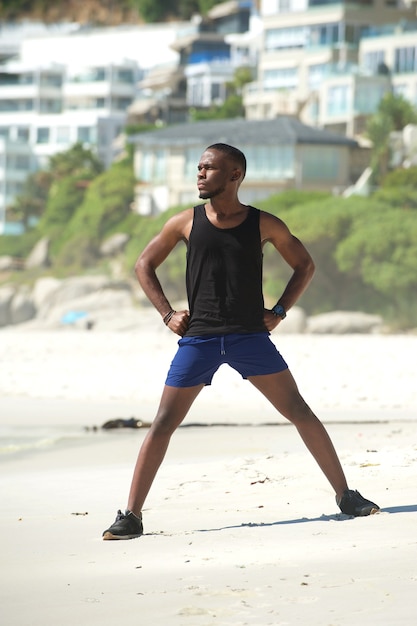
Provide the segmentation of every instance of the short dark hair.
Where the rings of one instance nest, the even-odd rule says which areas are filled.
[[[247,165],[246,158],[243,152],[237,148],[228,144],[222,143],[215,143],[205,148],[207,150],[213,149],[222,152],[228,156],[235,161],[242,170],[244,178],[246,173],[246,169]]]

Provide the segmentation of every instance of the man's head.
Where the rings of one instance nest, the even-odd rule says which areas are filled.
[[[225,143],[216,143],[207,147],[198,165],[198,185],[200,198],[204,199],[213,198],[222,194],[231,187],[231,183],[234,183],[233,187],[235,194],[246,173],[246,159],[243,153],[238,149]]]
[[[216,143],[207,147],[205,151],[212,150],[216,150],[224,154],[232,160],[241,171],[242,175],[242,181],[245,176],[247,164],[245,156],[242,151],[235,147],[228,144],[222,143]]]

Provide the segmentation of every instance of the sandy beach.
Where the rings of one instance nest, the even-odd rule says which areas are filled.
[[[15,328],[0,330],[0,432],[2,447],[0,456],[1,542],[0,617],[3,626],[85,625],[90,626],[137,622],[146,626],[264,626],[299,625],[326,626],[411,625],[416,622],[417,554],[417,393],[415,371],[417,336],[391,335],[312,336],[274,334],[273,339],[288,362],[303,395],[325,424],[337,448],[350,485],[381,505],[381,513],[367,518],[351,518],[339,513],[331,489],[295,431],[255,390],[228,367],[221,367],[210,388],[204,389],[182,426],[175,435],[144,509],[144,536],[134,541],[102,542],[101,533],[113,520],[118,508],[124,508],[136,454],[147,429],[104,431],[99,428],[107,419],[133,417],[150,422],[156,409],[166,372],[176,347],[176,337],[151,318],[151,323],[133,332],[39,331]]]

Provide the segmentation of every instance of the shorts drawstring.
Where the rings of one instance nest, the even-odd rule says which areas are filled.
[[[225,355],[226,354],[225,347],[225,338],[226,337],[222,336],[220,338],[220,353],[221,355]]]

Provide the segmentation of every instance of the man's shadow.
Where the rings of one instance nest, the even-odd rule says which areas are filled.
[[[216,532],[241,528],[250,528],[271,527],[275,526],[295,524],[317,522],[331,522],[329,521],[344,522],[355,519],[355,517],[340,513],[330,515],[322,514],[321,516],[312,518],[305,517],[271,522],[257,522],[259,523],[250,522],[216,528],[202,529],[198,529],[194,532]],[[417,504],[410,505],[401,505],[383,508],[379,513],[388,513],[392,514],[403,513],[410,513],[417,512]]]

